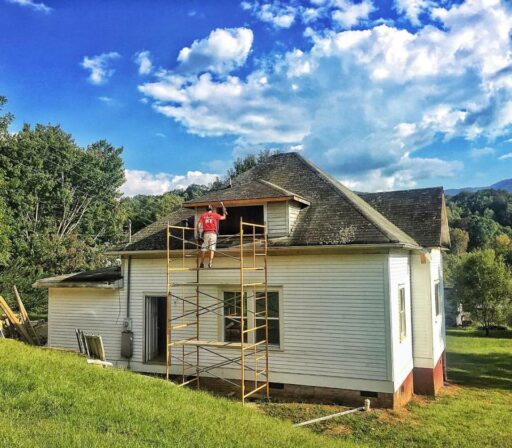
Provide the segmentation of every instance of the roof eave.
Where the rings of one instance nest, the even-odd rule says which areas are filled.
[[[182,203],[183,207],[191,209],[197,207],[207,206],[221,201],[227,206],[259,205],[264,203],[277,202],[286,202],[292,200],[303,204],[309,207],[310,202],[305,199],[295,195],[286,195],[288,196],[274,197],[257,198],[241,199],[231,199],[212,201],[190,202]]]

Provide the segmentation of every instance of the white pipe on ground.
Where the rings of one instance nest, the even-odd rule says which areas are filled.
[[[326,416],[311,420],[303,422],[293,425],[295,427],[299,427],[304,426],[322,421],[328,420],[340,416],[345,415],[356,412],[363,411],[370,411],[370,400],[366,399],[364,402],[364,406],[352,409],[337,413]]]

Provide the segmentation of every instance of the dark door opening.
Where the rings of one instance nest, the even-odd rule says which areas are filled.
[[[165,322],[166,316],[166,304],[165,297],[146,297],[145,322],[145,362],[165,362],[166,354],[165,350],[166,342],[166,326]]]
[[[219,235],[236,235],[240,233],[240,217],[246,222],[257,224],[264,224],[264,214],[262,205],[257,206],[250,206],[228,207],[227,208],[228,215],[226,220],[219,222]],[[262,233],[264,229],[260,228],[256,228],[256,233]]]

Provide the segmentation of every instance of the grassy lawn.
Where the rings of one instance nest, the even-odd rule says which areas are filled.
[[[455,330],[449,332],[449,372],[451,384],[437,400],[418,398],[407,408],[398,412],[382,410],[354,414],[305,428],[292,428],[291,423],[339,411],[341,407],[275,403],[254,405],[243,408],[240,403],[177,387],[159,380],[123,371],[87,366],[84,359],[75,355],[33,348],[10,340],[0,340],[0,447],[155,447],[345,447],[349,446],[436,447],[512,447],[512,332],[500,333],[488,339],[473,331]]]
[[[292,428],[289,422],[269,417],[248,408],[243,408],[240,403],[214,397],[205,393],[176,387],[161,380],[119,370],[107,369],[86,365],[84,359],[76,355],[33,348],[11,340],[0,340],[0,446],[12,448],[59,447],[255,447],[325,447],[354,446],[350,441],[337,441],[313,433]]]
[[[379,447],[383,446],[402,447],[420,446],[425,447],[512,447],[512,331],[495,333],[488,339],[480,332],[468,330],[450,330],[448,337],[448,363],[450,383],[439,399],[416,398],[409,408],[399,411],[374,410],[367,414],[358,413],[310,426],[310,431],[323,434],[333,439],[356,442],[366,446]],[[297,422],[340,411],[340,407],[273,403],[259,406],[268,414]]]

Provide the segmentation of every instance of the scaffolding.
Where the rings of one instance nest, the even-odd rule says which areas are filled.
[[[166,380],[171,376],[171,368],[175,368],[173,374],[180,386],[193,385],[200,388],[201,376],[220,379],[240,389],[240,398],[243,403],[251,396],[259,393],[269,397],[268,262],[268,237],[266,225],[245,222],[240,218],[240,234],[235,236],[232,246],[225,250],[215,249],[215,256],[227,259],[228,266],[204,269],[200,267],[201,245],[194,240],[195,228],[168,224],[166,233],[167,251],[166,339]],[[239,340],[204,339],[202,324],[210,315],[215,323],[221,317],[224,327],[226,320],[239,329]],[[211,287],[226,287],[237,288],[230,305],[239,311],[239,317],[225,314],[226,304],[224,298],[209,292]],[[239,373],[239,383],[222,373],[222,368],[235,366]],[[232,276],[234,271],[238,271],[239,282],[229,284],[223,280],[224,275],[215,275],[220,270]],[[202,281],[203,276],[211,277],[214,273],[214,281]],[[195,281],[185,281],[195,272]],[[195,256],[195,268],[189,265]],[[211,362],[212,357],[218,361]]]

